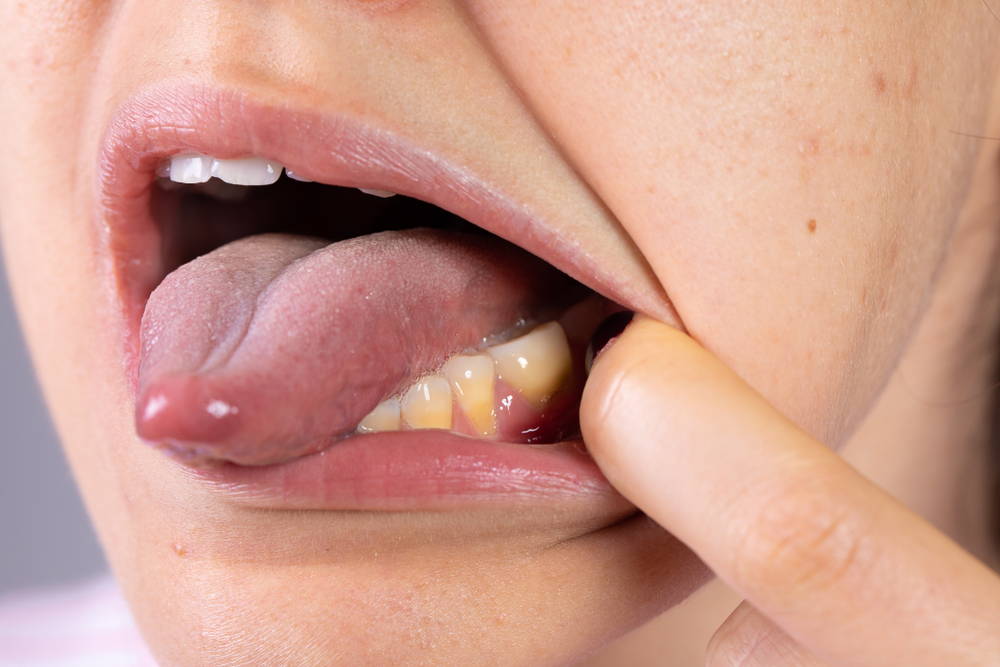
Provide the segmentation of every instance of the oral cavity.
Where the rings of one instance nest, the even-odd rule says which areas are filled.
[[[382,190],[346,188],[315,183],[275,161],[257,157],[229,159],[187,153],[172,157],[159,168],[159,227],[169,236],[164,246],[183,249],[149,298],[142,318],[136,413],[136,429],[141,438],[185,461],[225,461],[245,465],[267,465],[320,451],[346,437],[398,430],[439,429],[479,438],[525,443],[557,442],[578,436],[578,401],[585,374],[585,349],[596,326],[614,306],[538,258],[432,205]],[[278,181],[268,188],[243,187]]]
[[[549,433],[555,428],[564,431],[575,427],[564,420],[557,426],[551,423],[553,415],[543,416],[555,397],[572,390],[573,361],[570,343],[560,323],[552,320],[508,341],[487,347],[482,353],[453,355],[435,373],[423,376],[397,395],[382,401],[358,424],[358,433],[421,429],[443,429],[479,437],[528,442],[536,441],[540,430],[539,420],[548,419]]]

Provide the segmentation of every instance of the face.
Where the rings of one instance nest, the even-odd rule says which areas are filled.
[[[669,319],[707,345],[806,430],[834,446],[843,442],[877,397],[934,282],[935,268],[965,198],[978,143],[955,132],[986,133],[996,28],[981,3],[806,3],[440,1],[199,3],[41,0],[0,5],[6,31],[0,212],[6,259],[37,367],[66,449],[111,563],[155,652],[168,663],[249,662],[321,664],[372,655],[399,661],[420,651],[453,660],[559,662],[579,656],[681,600],[707,578],[695,559],[609,488],[554,412],[571,412],[585,344],[601,317],[621,307]],[[279,182],[271,196],[210,185],[174,190],[156,175],[213,168],[217,174],[258,179],[268,165],[225,161],[258,156],[325,185]],[[426,213],[331,191],[332,185],[390,190],[438,205],[545,261],[486,236],[447,229],[413,232]],[[566,340],[539,335],[523,377],[500,359],[518,320],[559,323]],[[343,438],[369,409],[388,397],[389,421],[436,427],[443,408],[458,414],[444,426],[480,440],[424,429]],[[497,375],[476,413],[440,364],[458,354]],[[558,424],[537,448],[498,442],[554,418]],[[349,232],[316,229],[317,212],[341,211]],[[449,407],[432,395],[440,377],[453,392]],[[585,293],[563,273],[609,299],[565,297]],[[257,233],[321,233],[325,241]]]

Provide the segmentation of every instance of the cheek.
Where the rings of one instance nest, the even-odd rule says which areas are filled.
[[[940,128],[974,126],[974,117],[943,107],[931,88],[956,74],[945,70],[943,52],[970,49],[930,38],[939,30],[921,23],[902,2],[879,6],[844,0],[817,9],[813,3],[592,3],[582,10],[575,3],[471,2],[473,15],[554,137],[643,251],[689,330],[808,431],[836,446],[865,412],[891,369],[927,291],[968,174],[970,150],[955,150],[953,135]],[[924,44],[918,53],[905,45]]]

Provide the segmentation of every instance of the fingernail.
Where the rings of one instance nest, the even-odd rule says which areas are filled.
[[[609,348],[625,329],[632,320],[634,315],[634,311],[619,311],[606,318],[597,328],[592,337],[585,356],[585,370],[589,374],[595,361],[603,352]]]

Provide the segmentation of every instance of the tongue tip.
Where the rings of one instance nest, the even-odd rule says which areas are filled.
[[[174,376],[160,379],[143,390],[136,405],[135,421],[137,434],[142,440],[164,446],[182,457],[187,453],[200,456],[214,445],[222,445],[239,430],[240,410],[235,404],[215,395],[202,379],[195,376]]]

